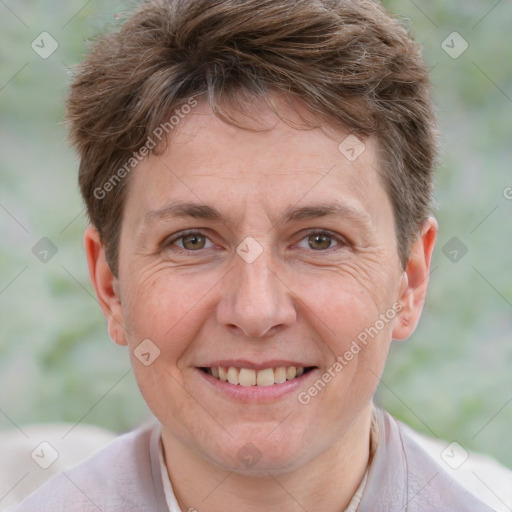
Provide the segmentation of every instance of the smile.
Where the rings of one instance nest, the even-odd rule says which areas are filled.
[[[254,386],[272,386],[276,384],[281,384],[287,381],[291,381],[301,376],[315,367],[294,367],[296,366],[286,367],[266,368],[258,370],[247,368],[226,367],[220,366],[204,367],[201,370],[216,379],[234,385],[238,385],[247,387]]]

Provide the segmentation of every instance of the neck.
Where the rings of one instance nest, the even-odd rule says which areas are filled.
[[[294,471],[274,475],[268,472],[267,476],[254,476],[235,473],[221,468],[193,452],[163,429],[162,435],[167,467],[173,490],[182,511],[192,510],[233,512],[241,510],[248,512],[258,512],[263,509],[270,512],[302,512],[306,510],[321,510],[325,512],[339,512],[345,510],[363,477],[368,464],[369,456],[372,403],[359,415],[345,435],[325,451]]]

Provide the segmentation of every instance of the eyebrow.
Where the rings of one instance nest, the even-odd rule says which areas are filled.
[[[346,204],[335,202],[329,202],[302,206],[291,206],[286,209],[282,215],[278,218],[269,215],[273,225],[301,220],[309,220],[326,216],[330,216],[347,219],[357,224],[367,226],[372,223],[370,215],[365,211]],[[237,224],[236,219],[229,215],[221,212],[213,206],[191,202],[171,201],[158,209],[147,212],[144,218],[144,224],[148,224],[156,220],[162,220],[176,218],[194,218],[220,222],[230,225]]]

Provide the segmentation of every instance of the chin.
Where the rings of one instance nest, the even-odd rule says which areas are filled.
[[[257,435],[230,438],[231,447],[217,445],[217,453],[210,454],[210,460],[225,470],[244,475],[249,475],[257,477],[263,477],[269,474],[281,474],[295,470],[305,464],[312,443],[303,442],[301,437],[281,436],[274,436],[260,433]],[[305,453],[304,446],[308,446],[308,453]]]

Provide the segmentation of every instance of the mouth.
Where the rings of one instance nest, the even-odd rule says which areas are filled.
[[[286,382],[295,380],[317,368],[313,366],[308,367],[300,366],[285,366],[271,367],[259,369],[229,366],[212,366],[210,367],[200,367],[199,369],[208,375],[220,381],[236,386],[253,387],[265,387],[278,385]]]

